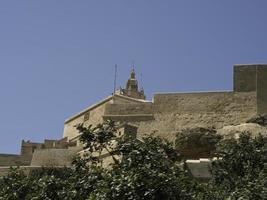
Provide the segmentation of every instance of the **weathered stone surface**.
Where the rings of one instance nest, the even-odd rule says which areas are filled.
[[[233,138],[237,139],[241,133],[249,133],[253,137],[259,136],[259,134],[264,135],[262,136],[267,136],[267,128],[258,124],[252,123],[243,123],[243,124],[232,126],[226,126],[221,129],[219,129],[217,130],[217,134],[223,135],[225,139],[228,139]]]
[[[140,122],[137,126],[139,127],[138,132],[140,136],[146,133],[150,133],[154,132],[155,134],[168,139],[174,142],[176,133],[186,128],[202,127],[207,128],[213,128],[217,129],[227,125],[235,125],[243,123],[256,113],[256,93],[254,92],[239,93],[229,92],[214,92],[212,93],[207,93],[163,94],[155,95],[154,100],[154,111],[153,111],[155,120]]]
[[[215,129],[211,129],[199,127],[195,128],[185,129],[180,132],[177,133],[175,142],[175,146],[176,150],[180,153],[180,155],[188,159],[209,158],[214,156],[215,146],[222,138],[222,136],[218,135],[216,130]]]
[[[31,165],[32,166],[70,166],[72,162],[73,158],[76,154],[78,152],[82,149],[80,148],[74,148],[72,149],[40,149],[35,151],[32,158]]]
[[[79,139],[79,133],[74,126],[83,122],[85,126],[91,124],[95,126],[100,123],[105,119],[112,119],[123,124],[128,123],[137,127],[137,137],[141,137],[145,134],[153,133],[157,136],[162,137],[174,142],[177,132],[187,128],[199,127],[220,129],[221,134],[230,135],[235,131],[251,130],[261,132],[266,130],[256,125],[247,124],[243,124],[249,119],[257,114],[267,113],[267,65],[255,64],[257,65],[234,65],[234,90],[226,92],[205,92],[183,93],[167,93],[155,94],[152,101],[146,101],[142,92],[138,90],[138,86],[134,76],[132,76],[128,89],[123,92],[121,90],[99,102],[78,113],[65,121],[63,137],[67,139],[61,143],[68,146],[80,146]],[[36,150],[36,155],[33,161],[37,164],[44,163],[67,163],[61,156],[68,157],[68,150],[63,150],[60,157],[59,150],[51,150],[51,155],[55,155],[55,159],[48,156],[49,150],[45,151],[39,151],[39,149],[55,148],[56,142],[50,139],[45,147],[44,144],[25,143],[22,149],[22,156],[18,157],[13,155],[6,156],[8,161],[5,162],[12,164],[17,162],[23,157],[23,162],[31,160],[32,155]],[[3,156],[0,155],[0,166],[2,161]],[[136,97],[136,92],[141,94]],[[64,155],[63,151],[66,151],[66,155]]]
[[[256,81],[257,67],[253,65],[234,65],[234,88],[233,88],[235,92],[247,92],[256,91]]]
[[[234,91],[237,92],[247,92],[256,91],[257,95],[257,112],[258,114],[262,114],[267,113],[267,65],[265,64],[252,64],[248,65],[235,65],[234,68]]]
[[[19,155],[5,154],[0,154],[0,166],[13,166],[28,165],[30,164],[30,160],[29,162],[28,160],[23,158]]]
[[[257,114],[266,114],[267,112],[267,65],[258,65],[257,68]]]
[[[267,110],[267,65],[234,65],[234,91],[224,92],[173,93],[163,93],[154,95],[153,101],[149,102],[127,97],[120,94],[116,94],[105,101],[88,108],[86,112],[90,111],[90,119],[85,121],[85,124],[97,125],[107,118],[117,121],[130,123],[138,127],[138,136],[151,133],[161,136],[174,142],[176,132],[186,128],[202,127],[207,128],[211,127],[218,129],[228,125],[237,125],[245,122],[253,116],[260,112]],[[72,138],[77,137],[78,133],[73,126],[84,121],[84,117],[85,112],[80,113],[65,122],[64,133],[64,137]]]
[[[186,167],[191,175],[195,178],[201,181],[205,181],[209,180],[212,176],[211,171],[211,160],[209,159],[201,159],[197,160],[186,160]]]
[[[265,115],[258,115],[251,117],[248,121],[247,119],[246,123],[255,123],[265,127],[267,127],[267,114],[263,114]]]

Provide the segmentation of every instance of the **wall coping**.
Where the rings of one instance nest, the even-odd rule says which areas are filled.
[[[154,94],[154,96],[159,95],[174,95],[178,94],[178,95],[182,94],[180,95],[187,94],[224,94],[235,93],[234,91],[230,90],[223,90],[221,91],[198,91],[182,92],[158,92]]]
[[[99,102],[92,105],[86,108],[80,112],[65,120],[65,124],[73,120],[87,112],[107,102],[115,97],[123,98],[124,99],[138,103],[143,103],[150,102],[150,101],[128,97],[122,95],[116,94],[109,96]]]
[[[252,64],[254,63],[250,64],[234,64],[234,66],[267,66],[267,64],[258,63]]]

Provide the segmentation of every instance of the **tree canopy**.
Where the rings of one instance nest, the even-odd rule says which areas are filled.
[[[59,199],[68,200],[72,199],[82,200],[86,199],[93,200],[123,200],[127,199],[140,200],[152,199],[157,200],[163,199],[170,200],[176,200],[180,199],[191,200],[195,199],[204,200],[243,199],[266,199],[267,194],[266,169],[267,157],[266,138],[261,136],[254,138],[247,134],[241,134],[238,140],[220,140],[216,146],[215,154],[217,158],[213,161],[212,168],[213,179],[208,183],[202,183],[198,182],[189,176],[183,165],[180,152],[173,144],[161,138],[151,135],[147,135],[140,139],[126,135],[118,134],[118,129],[113,121],[107,121],[95,127],[90,126],[86,127],[82,124],[78,125],[77,128],[81,134],[81,141],[84,145],[84,154],[76,157],[73,161],[73,166],[68,168],[46,168],[31,171],[30,174],[26,174],[18,168],[11,169],[8,175],[0,179],[0,200],[34,199],[37,200],[55,200]],[[113,158],[108,167],[102,167],[107,154]]]

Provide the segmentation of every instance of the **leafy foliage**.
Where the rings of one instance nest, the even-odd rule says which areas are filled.
[[[176,136],[175,145],[176,149],[184,156],[188,158],[193,157],[196,153],[195,157],[197,157],[204,154],[205,156],[209,156],[209,154],[212,154],[215,150],[215,146],[222,138],[223,137],[217,134],[216,135],[216,130],[207,128],[198,127],[194,128],[191,128],[185,129],[177,134]]]
[[[11,168],[9,173],[8,176],[4,177],[3,178],[0,183],[1,188],[0,191],[0,200],[13,200],[24,199],[25,195],[26,196],[29,191],[30,187],[29,188],[29,183],[26,176],[22,171],[17,168]]]
[[[233,140],[223,141],[218,144],[217,155],[219,159],[213,162],[213,179],[210,185],[213,191],[217,191],[215,192],[211,196],[214,194],[219,193],[221,199],[224,195],[224,198],[233,199],[266,199],[267,195],[267,175],[266,171],[267,157],[267,147],[266,138],[259,136],[254,139],[248,134],[242,133],[238,140]]]
[[[68,200],[83,200],[87,198],[95,189],[96,184],[102,177],[103,169],[96,167],[88,167],[83,160],[79,159],[75,159],[75,164],[73,168],[51,168],[47,169],[45,168],[32,171],[27,177],[23,171],[17,168],[12,168],[7,176],[0,180],[0,200]]]
[[[0,200],[44,200],[82,200],[86,199],[91,200],[123,200],[127,199],[140,200],[152,199],[153,200],[176,200],[180,199],[189,200],[194,199],[199,200],[248,199],[266,199],[267,193],[267,185],[266,166],[267,160],[266,139],[261,136],[254,139],[246,134],[241,134],[239,140],[221,140],[217,145],[216,155],[218,159],[214,161],[212,169],[213,177],[210,183],[203,184],[196,182],[189,177],[182,166],[180,153],[175,149],[173,144],[158,137],[152,135],[148,135],[139,140],[129,135],[120,135],[114,122],[108,121],[96,127],[85,127],[81,124],[76,127],[81,132],[81,141],[84,143],[85,153],[82,157],[78,156],[73,160],[73,166],[70,168],[44,168],[32,171],[27,175],[17,168],[12,168],[7,176],[0,179]],[[214,132],[208,132],[205,130],[198,129],[194,133],[198,137],[198,141],[193,138],[189,140],[190,137],[185,137],[186,145],[190,147],[192,141],[202,145],[206,145],[210,142],[214,145],[218,142]],[[103,155],[109,153],[113,158],[113,162],[111,162],[109,167],[105,168],[101,164],[106,161]]]
[[[265,115],[259,115],[255,116],[250,119],[245,122],[247,123],[255,123],[260,125],[263,126],[267,127],[267,114],[263,114]]]
[[[173,145],[157,137],[148,136],[143,138],[143,142],[130,137],[121,137],[116,147],[116,152],[119,152],[123,157],[119,163],[114,163],[113,168],[108,173],[108,178],[95,193],[96,199],[166,199],[191,199],[191,194],[189,190],[191,186],[191,182],[176,164],[178,156],[173,148]]]
[[[113,158],[114,162],[117,162],[117,159],[113,156],[114,140],[116,137],[117,129],[114,122],[110,120],[108,120],[101,124],[99,124],[95,127],[92,127],[92,125],[87,126],[89,127],[84,127],[84,125],[79,123],[76,127],[80,134],[81,133],[80,141],[84,144],[84,149],[88,152],[87,157],[87,161],[93,164],[102,163],[101,156],[103,152],[107,152]]]

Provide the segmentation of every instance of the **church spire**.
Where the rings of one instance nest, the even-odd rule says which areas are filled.
[[[138,81],[136,79],[135,74],[134,65],[132,65],[132,69],[130,74],[130,78],[128,80],[126,84],[126,88],[122,90],[122,94],[126,96],[128,96],[134,98],[141,99],[145,99],[144,91],[143,90],[141,91],[138,90]]]
[[[138,91],[138,82],[135,78],[135,73],[134,69],[132,69],[130,75],[130,77],[127,82],[126,86],[126,90],[131,91],[139,92]]]
[[[132,61],[132,67],[130,77],[131,79],[135,79],[135,68],[134,61]]]
[[[135,79],[135,74],[134,65],[131,71],[130,77],[131,79]]]

